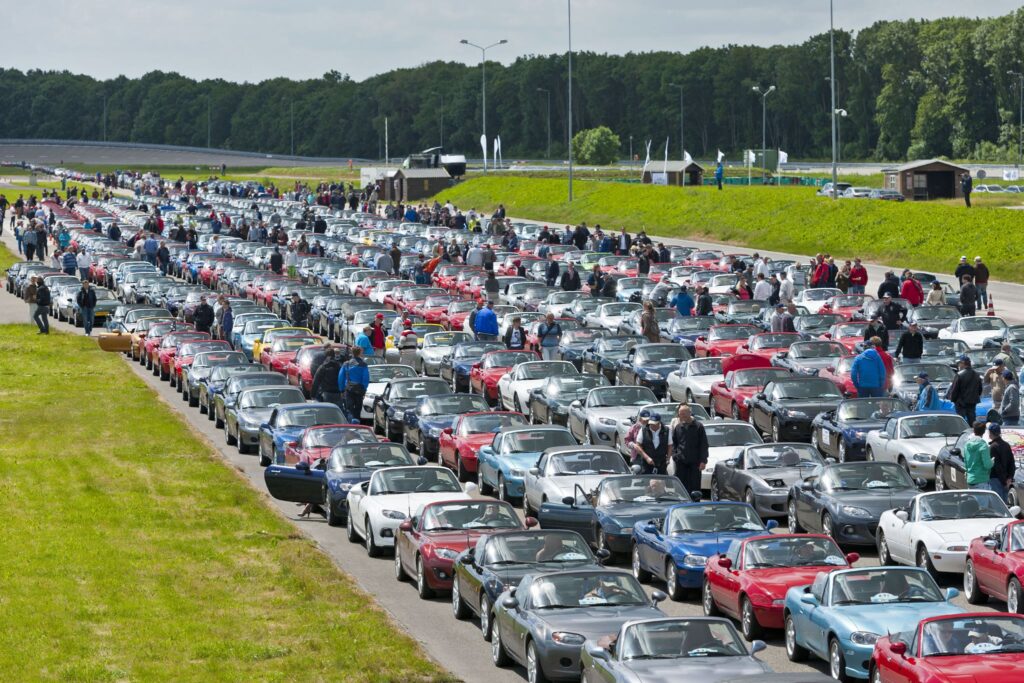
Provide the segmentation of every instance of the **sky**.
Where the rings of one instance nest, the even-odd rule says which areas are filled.
[[[100,78],[136,77],[153,70],[174,71],[193,78],[256,82],[273,77],[316,78],[333,69],[359,80],[396,68],[413,67],[436,60],[478,64],[481,51],[459,43],[462,38],[483,46],[505,39],[508,43],[488,51],[488,59],[508,63],[520,56],[564,52],[567,48],[567,2],[562,0],[326,0],[111,0],[84,4],[79,0],[35,0],[15,3],[4,11],[9,27],[23,27],[29,32],[19,40],[11,30],[0,44],[0,66],[21,69],[67,70]],[[794,44],[829,29],[829,1],[823,0],[572,0],[572,38],[574,50],[616,54],[661,50],[686,52],[703,46]],[[997,16],[1017,10],[1021,0],[987,0],[983,3],[965,3],[961,0],[835,0],[836,27],[854,31],[885,19],[926,19],[950,16]]]

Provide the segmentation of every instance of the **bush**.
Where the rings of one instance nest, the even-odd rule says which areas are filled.
[[[581,131],[574,136],[572,141],[574,157],[580,164],[595,165],[607,165],[617,161],[620,155],[621,145],[620,138],[604,125],[600,127]]]

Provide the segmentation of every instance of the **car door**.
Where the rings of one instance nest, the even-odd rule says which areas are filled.
[[[797,495],[797,518],[800,525],[807,530],[816,532],[821,530],[821,518],[820,513],[823,504],[822,499],[823,495],[822,484],[820,477],[811,476],[804,481],[809,485],[807,489],[801,487]]]
[[[278,416],[278,412],[275,408],[271,414],[266,423],[259,428],[258,448],[260,455],[267,457],[273,460],[274,456],[274,445],[273,436]]]
[[[806,621],[805,640],[809,649],[821,655],[827,652],[827,640],[831,622],[832,609],[829,605],[831,601],[831,596],[833,581],[826,580],[824,590],[817,605],[806,605],[808,612]]]
[[[966,474],[964,466],[963,455],[963,449],[968,439],[972,436],[972,432],[968,432],[959,436],[953,448],[948,450],[949,457],[944,460],[943,468],[944,482],[949,489],[963,489],[967,488]]]
[[[386,412],[387,402],[391,393],[391,386],[389,383],[383,391],[374,404],[374,411],[373,418],[375,427],[386,431]]]
[[[765,433],[769,432],[771,428],[771,412],[773,405],[773,395],[775,392],[775,386],[772,382],[759,394],[755,395],[755,399],[751,403],[750,416],[755,427]],[[763,396],[763,398],[758,398],[758,396]]]
[[[897,562],[908,564],[914,564],[914,554],[911,548],[911,539],[913,527],[918,521],[920,506],[917,499],[913,499],[907,509],[908,520],[904,521],[894,514],[886,514],[885,528],[883,529],[890,554]]]
[[[271,496],[278,500],[299,503],[319,504],[323,502],[324,480],[325,476],[323,460],[315,468],[296,466],[278,465],[272,464],[264,470],[265,483]]]
[[[616,373],[616,384],[625,385],[635,384],[635,371],[634,366],[636,351],[635,347],[629,350],[624,358],[619,361]]]
[[[883,431],[883,447],[882,460],[889,462],[895,462],[898,457],[898,453],[899,449],[897,441],[900,433],[899,428],[900,419],[889,419]]]
[[[545,469],[549,460],[549,456],[542,455],[535,466],[528,469],[524,474],[524,488],[525,496],[533,507],[534,511],[538,509],[540,504],[542,480],[545,474]]]
[[[719,562],[721,558],[725,557],[729,559],[731,563],[730,569],[726,569],[720,566],[714,571],[707,574],[712,594],[716,602],[724,612],[736,618],[740,618],[738,599],[740,587],[740,572],[746,568],[741,566],[743,559],[743,543],[739,541],[734,541],[726,552],[716,558],[713,562]]]

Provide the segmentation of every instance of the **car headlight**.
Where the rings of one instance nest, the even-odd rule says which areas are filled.
[[[439,438],[442,432],[441,428],[433,427],[428,430],[429,436],[433,438]]]
[[[765,482],[767,485],[773,488],[785,488],[786,486],[785,482],[781,479],[766,479]]]
[[[785,599],[775,599],[771,602],[773,606],[782,607],[785,603]]]
[[[850,639],[853,644],[863,646],[873,646],[880,636],[877,634],[871,632],[861,631],[851,632]]]
[[[616,420],[609,418],[599,418],[598,423],[607,426],[616,426]]]
[[[687,554],[683,559],[683,566],[690,568],[703,568],[706,564],[707,556]]]
[[[553,632],[551,635],[552,640],[558,644],[567,645],[581,645],[585,642],[585,637],[579,634],[568,632]]]
[[[807,417],[807,414],[801,411],[791,410],[785,410],[785,416],[793,418],[803,418]]]
[[[342,492],[348,492],[353,488],[354,484],[350,483],[338,483],[338,489]]]
[[[843,514],[854,517],[866,518],[871,517],[871,513],[867,510],[863,508],[854,506],[842,506],[840,509]]]
[[[928,453],[916,453],[912,455],[912,460],[916,462],[933,462],[935,459],[935,455]]]
[[[862,431],[853,431],[852,434],[853,438],[860,439],[865,439],[866,437],[866,432]]]
[[[523,469],[512,469],[508,472],[510,477],[516,477],[520,478],[526,475]]]
[[[385,509],[382,512],[383,517],[390,519],[399,520],[403,520],[407,517],[405,514],[399,511]]]
[[[451,549],[447,548],[438,548],[435,552],[436,555],[441,558],[447,560],[454,561],[459,553]]]

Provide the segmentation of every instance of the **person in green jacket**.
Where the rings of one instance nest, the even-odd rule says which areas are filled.
[[[992,490],[989,482],[992,465],[992,460],[988,443],[983,438],[987,426],[982,422],[976,422],[973,427],[974,436],[967,440],[963,449],[963,457],[968,487],[972,489],[979,489]]]

